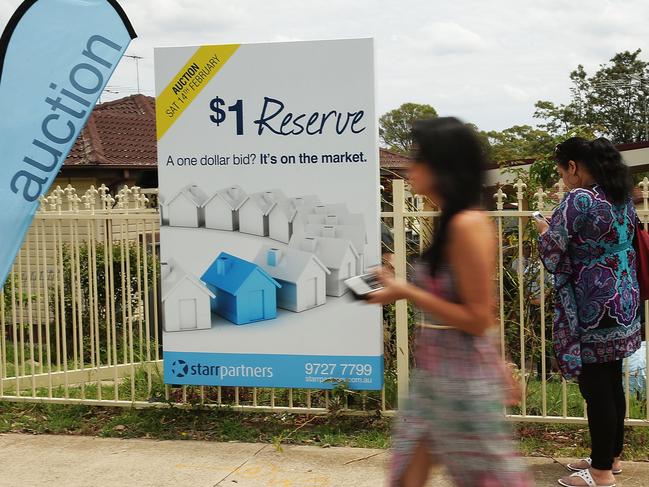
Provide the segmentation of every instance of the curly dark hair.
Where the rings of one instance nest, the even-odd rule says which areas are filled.
[[[567,170],[570,160],[584,165],[612,203],[617,204],[626,203],[631,196],[633,181],[628,167],[623,161],[620,153],[608,139],[602,137],[592,141],[579,137],[572,137],[563,142],[556,147],[554,156],[556,163]]]

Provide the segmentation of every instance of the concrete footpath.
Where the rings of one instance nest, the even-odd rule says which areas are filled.
[[[364,487],[379,487],[385,484],[387,452],[382,450],[347,448],[324,448],[309,446],[286,446],[281,454],[272,445],[189,441],[168,441],[104,439],[91,437],[0,435],[0,486],[23,487],[41,486],[68,487],[186,487],[337,487],[341,486]],[[538,486],[556,486],[556,478],[564,474],[565,468],[549,459],[527,459]],[[624,463],[624,472],[618,479],[618,487],[649,487],[649,463]],[[452,486],[439,471],[428,485],[438,487]]]

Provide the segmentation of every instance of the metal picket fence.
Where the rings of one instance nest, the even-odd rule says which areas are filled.
[[[104,185],[79,196],[72,187],[56,189],[44,200],[0,296],[0,401],[56,403],[143,408],[158,407],[225,407],[238,410],[326,414],[334,410],[350,414],[394,414],[406,392],[413,360],[411,352],[413,332],[420,318],[404,300],[384,309],[385,385],[383,391],[357,392],[342,389],[322,390],[184,386],[164,385],[162,378],[162,333],[160,323],[159,217],[156,191],[126,187],[112,197]],[[499,245],[498,266],[499,329],[494,338],[499,341],[503,358],[514,363],[524,392],[522,404],[505,412],[514,421],[585,422],[585,408],[576,385],[561,379],[551,358],[549,290],[551,286],[535,253],[530,210],[523,210],[525,185],[519,181],[509,198],[501,189],[494,196],[498,210],[489,212],[497,228]],[[432,223],[439,213],[418,207],[421,199],[409,195],[404,180],[392,180],[392,198],[381,216],[394,233],[394,265],[397,276],[409,276],[414,258],[432,237]],[[649,425],[648,388],[627,363],[628,424]],[[644,223],[649,226],[649,179],[641,183],[643,199],[639,212]],[[552,197],[541,189],[535,196],[536,208],[545,211],[551,209]],[[504,210],[506,200],[515,203],[516,210]],[[645,317],[649,315],[649,303],[645,304]],[[560,197],[563,190],[559,187],[554,195]]]

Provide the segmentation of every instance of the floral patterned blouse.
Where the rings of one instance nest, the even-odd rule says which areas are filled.
[[[638,219],[633,202],[615,206],[608,201],[601,187],[596,185],[589,188],[581,188],[570,191],[553,214],[548,231],[539,237],[539,247],[541,258],[546,268],[555,277],[555,309],[553,327],[554,350],[563,376],[567,379],[577,377],[583,364],[610,362],[628,357],[639,348],[641,341],[639,311],[639,288],[636,272],[636,255],[632,244]]]

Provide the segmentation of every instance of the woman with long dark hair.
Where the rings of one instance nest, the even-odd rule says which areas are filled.
[[[565,379],[577,378],[580,390],[586,402],[592,448],[590,457],[568,466],[577,473],[559,480],[562,486],[602,487],[615,485],[614,474],[621,472],[620,458],[624,437],[625,399],[622,377],[622,361],[639,348],[641,340],[639,313],[639,288],[636,272],[636,256],[632,243],[639,220],[631,197],[632,181],[627,167],[615,147],[605,137],[590,141],[575,136],[558,145],[555,152],[558,171],[569,191],[555,212],[549,224],[539,222],[541,257],[547,270],[555,276],[555,306],[553,338],[555,353]]]
[[[417,335],[416,368],[413,373],[409,401],[402,407],[395,427],[390,486],[424,486],[432,465],[444,465],[457,485],[479,487],[495,486],[524,487],[531,484],[525,469],[516,454],[503,416],[504,391],[506,380],[505,369],[492,338],[487,334],[494,324],[494,278],[496,247],[493,227],[488,218],[479,210],[486,164],[482,146],[474,131],[455,118],[439,118],[415,123],[412,132],[419,154],[410,168],[410,179],[414,193],[427,196],[442,210],[433,244],[426,252],[418,266],[416,283],[412,284],[395,279],[388,271],[379,273],[385,288],[370,294],[370,303],[385,304],[406,298],[424,312],[425,320]]]

